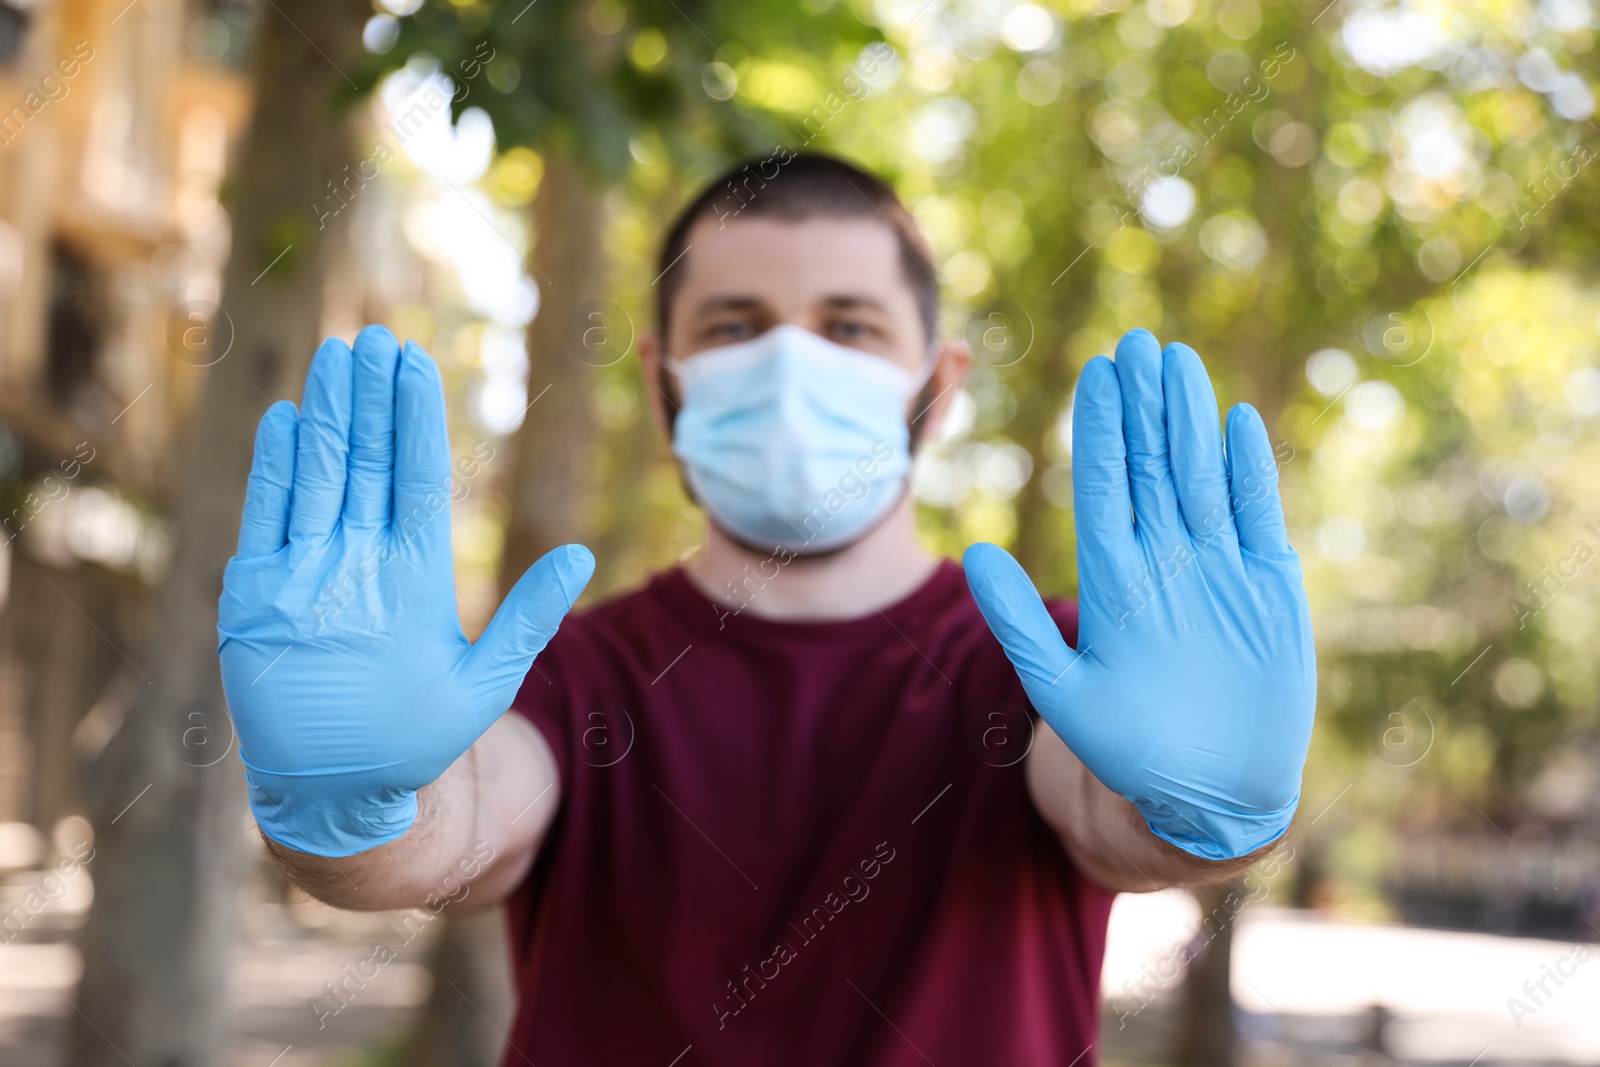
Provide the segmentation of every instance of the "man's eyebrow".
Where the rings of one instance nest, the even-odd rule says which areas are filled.
[[[767,302],[758,296],[739,294],[719,294],[707,297],[695,307],[694,313],[700,315],[724,311],[754,311],[765,310],[768,306]],[[831,310],[847,310],[866,309],[887,313],[888,307],[880,298],[864,293],[835,293],[823,296],[818,303]]]
[[[758,310],[764,307],[766,302],[755,296],[747,295],[713,295],[703,300],[695,309],[696,314],[703,314],[719,311],[737,311]]]
[[[854,309],[865,308],[881,311],[887,311],[887,307],[883,301],[871,295],[856,293],[844,293],[825,296],[820,303],[831,309]]]

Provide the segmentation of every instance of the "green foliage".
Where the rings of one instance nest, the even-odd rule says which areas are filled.
[[[700,0],[555,0],[461,3],[432,0],[399,21],[394,45],[379,54],[370,54],[356,80],[358,95],[370,92],[384,75],[411,62],[432,62],[458,86],[451,104],[455,117],[471,106],[483,109],[492,121],[500,148],[527,147],[578,157],[606,181],[621,179],[632,163],[631,142],[643,132],[657,132],[680,164],[742,154],[770,143],[776,115],[719,101],[722,81],[742,57],[780,49],[818,49],[853,42],[859,48],[876,36],[841,5],[813,14],[779,0],[734,4]]]

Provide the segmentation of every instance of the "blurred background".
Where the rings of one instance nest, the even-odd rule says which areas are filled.
[[[701,529],[647,412],[633,341],[648,326],[659,224],[702,182],[737,158],[809,147],[841,152],[893,178],[936,246],[949,332],[967,335],[978,357],[970,382],[914,472],[925,538],[950,555],[979,538],[1009,544],[1047,593],[1075,588],[1069,432],[1076,370],[1134,324],[1189,342],[1207,359],[1224,403],[1252,400],[1274,433],[1292,536],[1306,564],[1321,654],[1319,717],[1296,832],[1257,872],[1211,891],[1119,898],[1106,962],[1103,1060],[1110,1064],[1600,1064],[1600,600],[1600,185],[1595,6],[1588,0],[317,0],[17,0],[0,4],[0,1060],[0,1064],[337,1065],[497,1063],[511,1006],[498,917],[438,920],[374,975],[361,964],[392,917],[337,913],[284,886],[252,828],[215,666],[215,597],[233,545],[256,419],[273,398],[294,398],[317,340],[379,321],[424,344],[443,366],[459,457],[454,525],[463,624],[476,634],[511,579],[549,546],[582,539],[600,560],[590,599],[626,588],[695,546]]]

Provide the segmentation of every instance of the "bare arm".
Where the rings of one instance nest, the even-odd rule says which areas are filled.
[[[1046,723],[1038,721],[1034,743],[1026,759],[1027,782],[1034,805],[1045,822],[1056,832],[1075,864],[1096,883],[1109,890],[1119,892],[1147,892],[1175,886],[1198,886],[1220,882],[1249,868],[1279,844],[1277,840],[1248,855],[1231,860],[1211,861],[1190,854],[1154,836],[1135,807],[1096,779]]]
[[[382,910],[419,906],[444,899],[458,910],[481,910],[501,904],[526,876],[557,810],[559,787],[556,760],[540,731],[513,711],[501,717],[438,779],[418,791],[418,819],[401,838],[339,860],[296,851],[262,836],[268,850],[288,878],[312,896],[335,907],[356,910]]]

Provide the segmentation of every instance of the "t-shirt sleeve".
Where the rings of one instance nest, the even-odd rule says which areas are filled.
[[[564,795],[572,786],[573,748],[572,709],[574,701],[571,683],[576,646],[581,643],[576,622],[570,615],[532,665],[513,701],[511,711],[532,723],[545,739],[556,761],[559,788]],[[528,951],[532,938],[542,876],[548,865],[548,855],[566,804],[559,801],[556,820],[537,860],[524,879],[505,901],[505,915],[513,952],[513,967],[520,969],[530,957]]]
[[[555,758],[560,782],[564,788],[570,780],[573,742],[571,720],[572,694],[570,682],[570,663],[574,645],[580,640],[569,618],[535,660],[513,701],[512,710],[532,723],[544,737]]]

